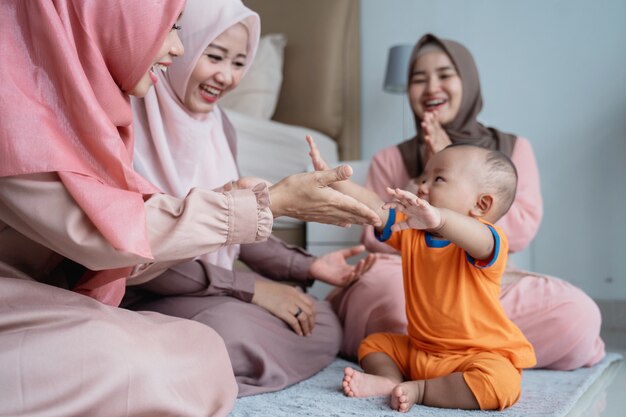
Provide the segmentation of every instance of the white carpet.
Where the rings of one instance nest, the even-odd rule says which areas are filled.
[[[278,392],[241,398],[236,403],[230,417],[268,416],[275,417],[313,416],[358,416],[371,417],[392,416],[397,417],[402,414],[390,409],[387,396],[362,399],[344,397],[340,389],[344,366],[356,366],[352,363],[338,358],[329,366],[311,378]],[[577,401],[585,392],[607,369],[614,362],[623,359],[621,355],[610,352],[600,363],[590,368],[583,368],[573,371],[557,371],[537,370],[523,371],[522,396],[515,405],[501,412],[488,411],[471,411],[440,409],[423,406],[414,406],[408,414],[423,417],[468,417],[479,416],[502,417],[563,417],[573,408]]]

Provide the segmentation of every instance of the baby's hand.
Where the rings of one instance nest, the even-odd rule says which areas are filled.
[[[392,226],[392,231],[397,231],[411,228],[421,230],[426,230],[437,229],[440,225],[442,220],[440,211],[436,208],[432,206],[426,201],[407,191],[396,188],[395,190],[387,187],[387,192],[393,197],[393,201],[385,204],[383,208],[387,209],[394,208],[399,210],[407,216],[405,220]]]
[[[313,166],[316,171],[321,171],[331,169],[329,165],[325,161],[322,157],[311,135],[307,135],[306,140],[309,146],[310,150],[309,155],[310,155]]]

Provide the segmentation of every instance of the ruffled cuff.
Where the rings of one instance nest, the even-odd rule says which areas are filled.
[[[230,209],[229,224],[229,238],[226,244],[237,243],[251,243],[268,240],[273,224],[273,216],[269,207],[270,206],[269,191],[267,184],[263,183],[259,183],[252,189],[244,189],[234,190],[224,193],[230,198],[229,205]],[[252,213],[256,213],[254,217],[250,217]]]

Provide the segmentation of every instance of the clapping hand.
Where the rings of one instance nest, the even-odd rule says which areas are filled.
[[[360,276],[371,268],[376,258],[374,254],[370,254],[361,260],[355,265],[348,264],[346,260],[361,253],[366,250],[362,244],[351,248],[337,250],[326,254],[317,258],[310,267],[309,274],[310,277],[327,283],[331,285],[342,287],[346,286],[357,280]]]
[[[423,129],[424,140],[426,147],[425,163],[430,157],[443,149],[452,143],[446,132],[441,125],[438,119],[438,112],[426,112],[421,123],[422,131]]]
[[[329,170],[295,174],[287,177],[270,187],[270,208],[274,217],[289,216],[305,221],[311,221],[336,225],[345,227],[355,224],[370,224],[376,226],[381,224],[380,217],[371,209],[362,203],[351,197],[334,190],[331,186],[336,182],[348,179],[352,174],[352,168],[348,165],[342,165],[336,168]]]
[[[398,188],[392,189],[388,187],[387,192],[393,197],[393,201],[385,204],[383,208],[396,208],[408,217],[403,221],[399,222],[392,226],[393,232],[410,228],[421,230],[435,230],[441,227],[442,216],[438,208],[432,206],[426,201],[407,191]]]
[[[345,181],[351,177],[353,172],[349,165],[341,165],[331,170],[328,165],[321,157],[311,136],[306,136],[310,147],[310,156],[317,171],[313,172],[296,174],[283,179],[270,188],[270,208],[275,217],[282,216],[289,216],[305,221],[311,221],[337,225],[346,227],[352,224],[370,224],[376,227],[382,223],[377,213],[361,202],[350,196],[336,190],[337,182]]]

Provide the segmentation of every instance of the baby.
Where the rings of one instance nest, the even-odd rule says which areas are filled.
[[[415,403],[446,408],[479,409],[504,409],[518,401],[521,390],[521,369],[533,366],[536,362],[533,349],[520,330],[507,317],[499,303],[500,280],[507,262],[508,242],[501,229],[492,225],[505,214],[514,200],[517,180],[515,167],[507,157],[498,151],[472,145],[458,144],[449,146],[429,158],[422,175],[417,180],[417,196],[407,191],[387,189],[393,201],[385,204],[375,193],[349,181],[335,183],[338,189],[365,203],[378,213],[385,225],[376,229],[377,237],[400,251],[402,259],[408,329],[408,334],[379,333],[370,335],[361,342],[358,357],[364,373],[349,367],[344,370],[343,389],[345,395],[359,397],[390,395],[391,408],[406,413]],[[312,138],[308,137],[311,158],[316,169],[326,168]]]

